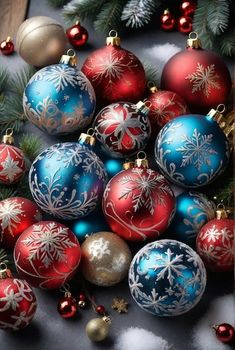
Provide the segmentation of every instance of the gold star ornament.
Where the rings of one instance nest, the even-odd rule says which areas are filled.
[[[111,304],[112,309],[116,310],[119,313],[127,313],[128,311],[128,304],[124,299],[115,297],[113,300],[112,306]]]

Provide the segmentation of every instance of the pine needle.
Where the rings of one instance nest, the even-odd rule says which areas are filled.
[[[231,30],[221,35],[219,41],[222,55],[227,56],[231,56],[231,57],[235,56],[235,30]]]
[[[98,12],[99,13],[100,12],[102,7],[105,2],[105,0],[73,0],[68,3],[68,4],[64,6],[62,13],[64,18],[69,22],[74,22],[78,19],[79,19],[83,21],[87,19],[95,19]]]
[[[9,79],[9,73],[6,68],[1,67],[0,70],[0,93],[1,95],[4,91],[5,92],[8,79]]]
[[[230,5],[230,1],[228,0],[217,0],[213,1],[210,1],[208,7],[207,20],[207,24],[209,29],[214,35],[218,35],[225,31],[227,28],[229,23]]]
[[[33,161],[38,155],[42,150],[43,148],[42,140],[39,137],[32,134],[24,134],[20,139],[19,144],[25,156],[31,161]]]
[[[58,8],[63,6],[68,3],[69,0],[47,0],[50,5],[54,7],[57,7]]]
[[[0,201],[8,198],[13,197],[17,195],[17,191],[15,187],[9,187],[2,185],[0,185]]]
[[[36,70],[35,68],[29,65],[25,67],[20,71],[20,72],[13,75],[9,82],[9,90],[14,93],[20,95],[22,98],[26,86],[32,76],[35,74]]]
[[[129,27],[136,28],[141,27],[150,22],[151,18],[155,11],[157,6],[157,2],[152,0],[129,0],[125,6],[123,10],[123,12],[121,18],[122,21],[126,21],[126,26]]]
[[[4,263],[4,264],[8,265],[9,261],[6,251],[2,248],[0,248],[0,263]]]
[[[95,19],[94,26],[95,30],[103,33],[107,35],[109,31],[113,29],[115,30],[119,30],[121,29],[121,25],[120,18],[122,13],[123,7],[125,0],[121,0],[117,1],[116,0],[112,0],[104,4],[104,5],[98,15],[96,21]]]

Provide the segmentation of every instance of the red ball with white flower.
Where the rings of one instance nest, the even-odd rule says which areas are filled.
[[[85,74],[92,84],[96,94],[97,98],[101,105],[105,105],[119,101],[127,101],[136,102],[142,98],[145,88],[145,72],[143,66],[137,57],[131,52],[120,47],[120,39],[115,31],[111,31],[106,40],[106,46],[91,53],[85,61],[81,70]],[[112,32],[114,32],[116,36],[111,36]]]
[[[25,229],[42,219],[41,213],[39,209],[35,203],[28,199],[20,197],[13,197],[4,200],[0,202],[0,242],[2,242],[2,246],[6,248],[14,248],[15,242]]]
[[[134,167],[120,172],[109,181],[104,192],[103,203],[103,212],[106,220],[112,231],[126,239],[132,241],[143,241],[147,239],[155,239],[166,230],[172,219],[175,212],[175,197],[168,183],[163,176],[159,174],[155,171],[148,168],[146,159],[137,159]]]
[[[59,288],[65,283],[72,278],[77,269],[78,268],[81,256],[81,251],[79,243],[74,233],[65,226],[59,223],[52,221],[41,221],[25,230],[17,240],[14,251],[14,259],[17,270],[21,277],[25,279],[32,286],[45,289],[54,289]]]
[[[33,291],[29,285],[26,281],[14,278],[13,279],[9,271],[1,268],[0,273],[0,328],[6,330],[11,330],[16,331],[21,329],[27,326],[31,321],[34,316],[37,307],[37,303],[36,298]]]
[[[213,219],[203,226],[199,233],[197,237],[196,243],[197,247],[197,251],[208,268],[214,271],[232,271],[234,267],[234,235],[235,221],[231,219],[226,218],[226,212],[222,210],[222,214],[220,209],[217,213],[217,219]]]
[[[147,115],[148,115],[149,110],[144,103],[140,101],[136,105],[129,102],[119,102],[111,104],[103,108],[98,114],[95,119],[94,124],[95,133],[97,138],[101,143],[105,151],[110,155],[114,157],[127,157],[133,155],[146,146],[151,134],[151,126]]]

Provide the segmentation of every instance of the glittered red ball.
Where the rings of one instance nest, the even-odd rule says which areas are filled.
[[[0,50],[3,55],[9,55],[13,53],[14,51],[14,45],[10,37],[8,37],[8,38],[0,43]]]
[[[59,223],[52,221],[41,221],[25,230],[17,240],[14,251],[14,260],[18,273],[33,286],[35,287],[47,289],[54,289],[59,288],[65,283],[72,278],[78,267],[81,256],[80,246],[76,237],[67,227]]]
[[[182,33],[187,34],[191,32],[192,30],[192,18],[188,16],[183,16],[178,19],[178,31],[180,31]]]
[[[109,105],[101,110],[96,117],[94,124],[95,134],[97,138],[101,143],[107,153],[112,156],[117,157],[127,157],[136,153],[141,149],[145,148],[150,137],[151,131],[151,126],[147,114],[149,110],[145,113],[141,112],[137,105],[127,102],[118,102]]]
[[[183,1],[180,7],[180,8],[182,12],[185,16],[193,16],[196,9],[196,4],[192,1]]]
[[[66,30],[66,34],[69,41],[71,45],[75,48],[79,48],[83,46],[87,43],[89,35],[88,34],[87,30],[77,22],[76,23],[76,24]]]
[[[166,230],[173,216],[175,208],[175,198],[172,191],[164,177],[151,169],[140,167],[133,167],[135,168],[122,171],[113,177],[109,182],[104,192],[103,203],[103,212],[106,220],[112,231],[123,237],[125,240],[140,241],[148,239],[156,239],[160,234]]]
[[[105,105],[119,101],[123,101],[138,102],[143,96],[145,89],[145,71],[140,61],[134,54],[127,50],[122,48],[118,45],[109,44],[103,48],[97,50],[90,54],[82,66],[82,71],[87,77],[93,85],[97,98],[101,105]]]
[[[228,271],[233,270],[234,264],[234,232],[235,224],[234,220],[228,219],[213,219],[203,226],[198,235],[196,243],[197,245],[197,251],[208,268],[215,271]]]
[[[161,28],[166,31],[172,31],[170,30],[174,29],[175,24],[175,20],[173,16],[171,15],[170,11],[166,10],[165,10],[163,14],[160,18],[160,20]]]
[[[233,343],[234,345],[235,337],[235,330],[233,326],[229,324],[225,323],[221,324],[217,326],[214,326],[218,340],[224,343],[229,344]]]
[[[58,312],[61,316],[61,317],[65,318],[65,319],[74,317],[76,314],[78,310],[78,308],[77,303],[75,299],[71,297],[67,297],[65,296],[59,300],[57,307]]]
[[[18,238],[26,228],[37,222],[41,220],[41,213],[39,209],[35,203],[25,198],[19,197],[13,197],[0,201],[0,241],[3,247],[13,249],[15,244],[15,243]]]
[[[22,151],[18,148],[14,146],[7,144],[0,144],[0,183],[4,184],[5,185],[9,185],[13,184],[17,182],[21,179],[24,174],[26,167],[24,156]]]
[[[161,85],[161,89],[172,91],[178,93],[185,101],[192,113],[207,113],[212,108],[216,108],[217,105],[222,103],[226,104],[231,88],[231,78],[228,69],[222,59],[212,52],[206,50],[193,48],[189,47],[189,48],[173,56],[166,64],[162,72]]]
[[[30,323],[36,311],[37,305],[36,299],[33,291],[29,285],[26,281],[14,278],[6,278],[4,279],[0,279],[0,328],[8,330],[13,330],[15,331],[25,327]]]

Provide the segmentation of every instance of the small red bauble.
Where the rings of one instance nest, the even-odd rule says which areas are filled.
[[[188,16],[183,16],[178,19],[178,31],[180,31],[182,33],[187,34],[191,32],[192,30],[192,18]]]
[[[105,313],[105,307],[102,305],[98,305],[96,308],[96,312],[101,315],[104,315]]]
[[[81,70],[85,74],[92,84],[98,100],[100,104],[105,105],[119,101],[125,101],[136,102],[142,98],[145,90],[145,71],[140,61],[134,54],[127,50],[120,47],[120,39],[115,31],[111,31],[109,35],[115,32],[115,36],[109,36],[106,40],[107,45],[105,47],[95,51],[88,56],[83,65]]]
[[[174,29],[175,24],[175,20],[173,16],[171,14],[169,10],[165,10],[163,14],[160,18],[160,20],[161,28],[166,31],[170,31]]]
[[[66,319],[68,318],[72,318],[77,314],[78,308],[76,300],[71,296],[67,295],[69,296],[65,296],[59,300],[57,307],[57,310],[58,312],[61,316],[62,317]]]
[[[79,48],[83,46],[87,43],[88,39],[89,36],[87,31],[84,27],[80,25],[79,21],[77,21],[76,24],[66,30],[66,34],[69,41],[71,45],[75,48]]]
[[[14,248],[15,243],[18,238],[24,230],[33,224],[41,220],[41,213],[36,204],[30,200],[20,197],[13,197],[4,200],[0,202],[0,242],[2,242],[2,246],[10,249]]]
[[[1,42],[0,45],[0,50],[3,55],[9,55],[13,53],[14,51],[14,45],[12,41],[11,37],[7,37],[7,39]]]
[[[101,143],[106,152],[110,155],[116,157],[127,157],[136,153],[141,149],[145,148],[150,137],[151,131],[150,123],[147,115],[149,111],[145,104],[140,101],[137,105],[127,102],[119,102],[111,104],[101,110],[96,117],[94,124],[95,133],[97,138]]]
[[[148,168],[146,159],[137,159],[134,168],[122,171],[113,177],[109,182],[104,192],[103,203],[103,212],[106,220],[112,231],[123,237],[124,239],[134,241],[142,241],[148,239],[156,239],[160,234],[166,230],[174,214],[175,208],[175,197],[170,187],[164,177],[155,171]]]
[[[225,218],[221,218],[221,209],[217,213],[217,219],[213,219],[203,226],[199,233],[197,237],[196,243],[197,247],[197,251],[208,268],[215,271],[228,271],[233,270],[234,264],[234,235],[235,221],[231,219],[226,218],[226,211],[222,211],[223,215]]]
[[[5,270],[1,269],[0,274],[1,274],[0,279],[0,328],[7,330],[13,330],[15,331],[25,327],[30,323],[36,311],[37,305],[36,298],[33,291],[27,282],[22,280],[11,277],[9,270]],[[6,273],[5,275],[4,270]]]
[[[29,284],[35,287],[47,289],[54,289],[59,288],[65,283],[72,278],[78,267],[81,256],[80,246],[76,237],[67,227],[59,223],[52,221],[41,221],[25,230],[17,240],[14,251],[14,259],[17,270],[20,275],[29,282]]]
[[[193,38],[191,33],[189,37],[187,49],[174,55],[166,64],[163,70],[161,80],[161,89],[178,93],[185,101],[192,113],[197,113],[204,114],[219,104],[225,104],[229,96],[231,89],[231,78],[227,67],[223,60],[215,54],[209,51],[203,50],[200,46],[200,41],[197,37]]]
[[[221,323],[223,324],[213,326],[214,330],[215,328],[216,335],[219,341],[220,341],[223,343],[230,344],[234,343],[235,339],[235,330],[233,326],[229,324],[225,323]]]
[[[180,8],[182,12],[185,16],[193,16],[196,9],[196,4],[192,1],[183,1],[180,7]]]

